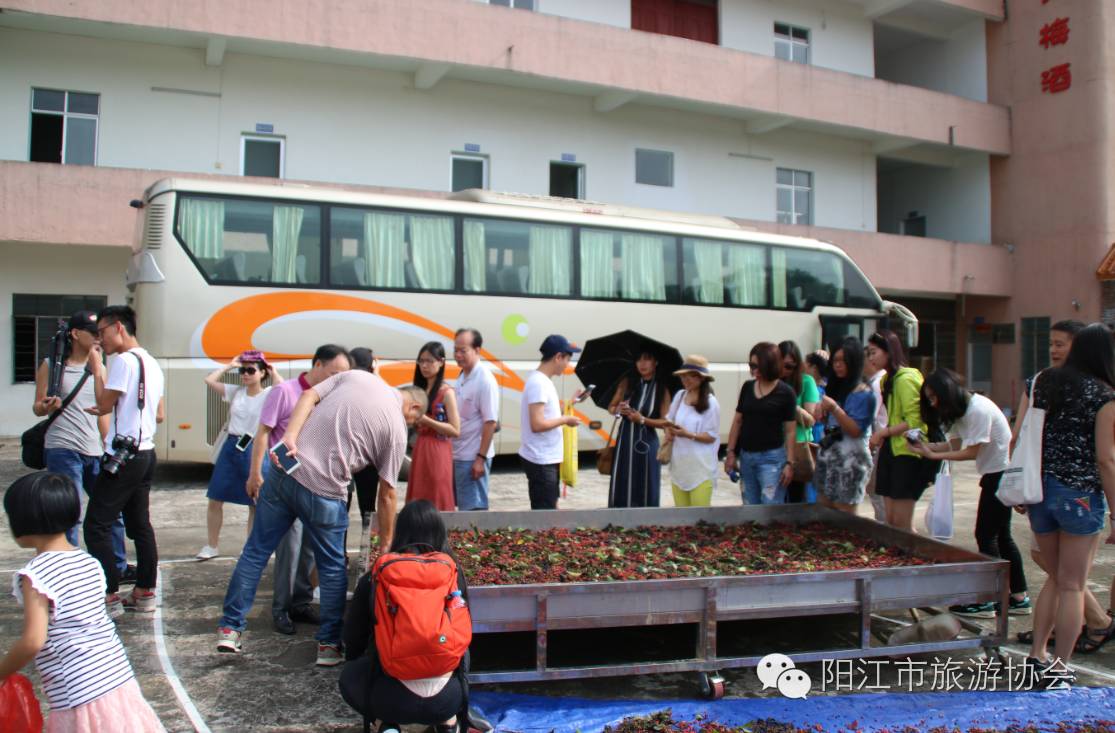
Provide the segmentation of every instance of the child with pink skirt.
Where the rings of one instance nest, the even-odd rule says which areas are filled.
[[[77,523],[81,508],[73,483],[66,475],[42,471],[22,476],[8,489],[3,502],[16,543],[37,553],[13,578],[13,592],[24,608],[23,633],[0,662],[0,685],[31,660],[35,661],[50,708],[44,730],[48,733],[165,733],[165,729],[142,694],[112,620],[107,615],[104,599],[107,584],[99,562],[67,541],[65,531]]]

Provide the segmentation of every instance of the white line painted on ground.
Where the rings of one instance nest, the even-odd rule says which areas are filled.
[[[163,598],[162,593],[162,582],[157,582],[156,587],[156,608],[153,620],[154,632],[157,654],[165,676],[175,694],[181,707],[188,717],[197,733],[211,733],[210,729],[197,709],[177,674],[167,652],[164,634],[162,615]]]

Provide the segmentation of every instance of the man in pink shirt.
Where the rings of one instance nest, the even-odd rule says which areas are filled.
[[[249,497],[256,498],[264,482],[265,453],[283,437],[292,412],[303,391],[350,367],[350,359],[344,347],[327,343],[316,350],[310,370],[273,388],[266,398],[253,444],[250,473],[246,489]],[[273,579],[272,619],[275,630],[284,634],[294,634],[294,621],[313,624],[319,623],[319,617],[312,604],[313,589],[310,577],[314,564],[312,545],[300,521],[296,521],[276,549]]]
[[[395,391],[378,376],[355,369],[337,374],[304,391],[290,416],[282,442],[300,463],[288,474],[273,466],[259,496],[255,523],[230,580],[218,633],[218,651],[240,653],[240,638],[263,571],[270,555],[296,518],[301,520],[313,543],[321,587],[321,623],[318,632],[318,666],[336,666],[343,661],[340,645],[346,586],[344,537],[348,526],[347,497],[352,474],[372,464],[380,470],[377,510],[380,546],[390,543],[396,511],[396,482],[405,456],[407,429],[427,410],[426,392],[414,386]]]

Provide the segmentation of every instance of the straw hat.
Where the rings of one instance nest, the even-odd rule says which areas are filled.
[[[695,374],[710,382],[715,380],[709,370],[709,361],[703,356],[696,354],[686,355],[683,365],[672,374],[679,377],[684,374]]]

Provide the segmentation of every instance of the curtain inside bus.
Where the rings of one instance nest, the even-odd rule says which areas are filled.
[[[482,292],[486,290],[486,269],[485,228],[482,222],[471,220],[465,220],[463,225],[464,245],[464,263],[465,291]]]
[[[622,264],[621,279],[622,297],[626,299],[641,300],[662,301],[666,300],[665,285],[664,251],[665,237],[631,233],[623,233],[621,237],[621,260]]]
[[[453,221],[450,217],[430,216],[410,216],[411,236],[411,260],[418,286],[425,289],[448,290],[454,288],[454,238]]]
[[[581,277],[581,293],[584,297],[595,298],[615,298],[614,255],[614,235],[610,232],[601,232],[582,229],[580,239]]]
[[[225,205],[224,201],[182,197],[179,207],[179,233],[197,258],[220,258],[224,255]]]
[[[765,306],[767,302],[765,249],[761,246],[747,245],[736,245],[727,247],[727,287],[729,302],[734,305],[753,306]]]
[[[692,242],[694,259],[696,267],[697,281],[695,288],[696,299],[698,303],[712,304],[722,304],[724,300],[723,246],[720,242],[697,240],[683,240],[684,243]]]
[[[567,227],[531,226],[529,236],[529,270],[528,293],[542,295],[569,295],[571,291],[571,268],[572,230]]]
[[[404,268],[406,249],[406,220],[404,215],[376,213],[368,213],[363,216],[364,231],[363,242],[366,273],[365,283],[374,287],[402,288],[405,284]]]
[[[273,210],[271,247],[272,253],[272,272],[271,281],[278,283],[295,283],[297,279],[297,261],[299,240],[305,210],[298,206],[282,206],[276,205]]]
[[[773,306],[783,308],[787,307],[786,273],[786,250],[779,248],[772,248],[771,257],[772,283]]]

